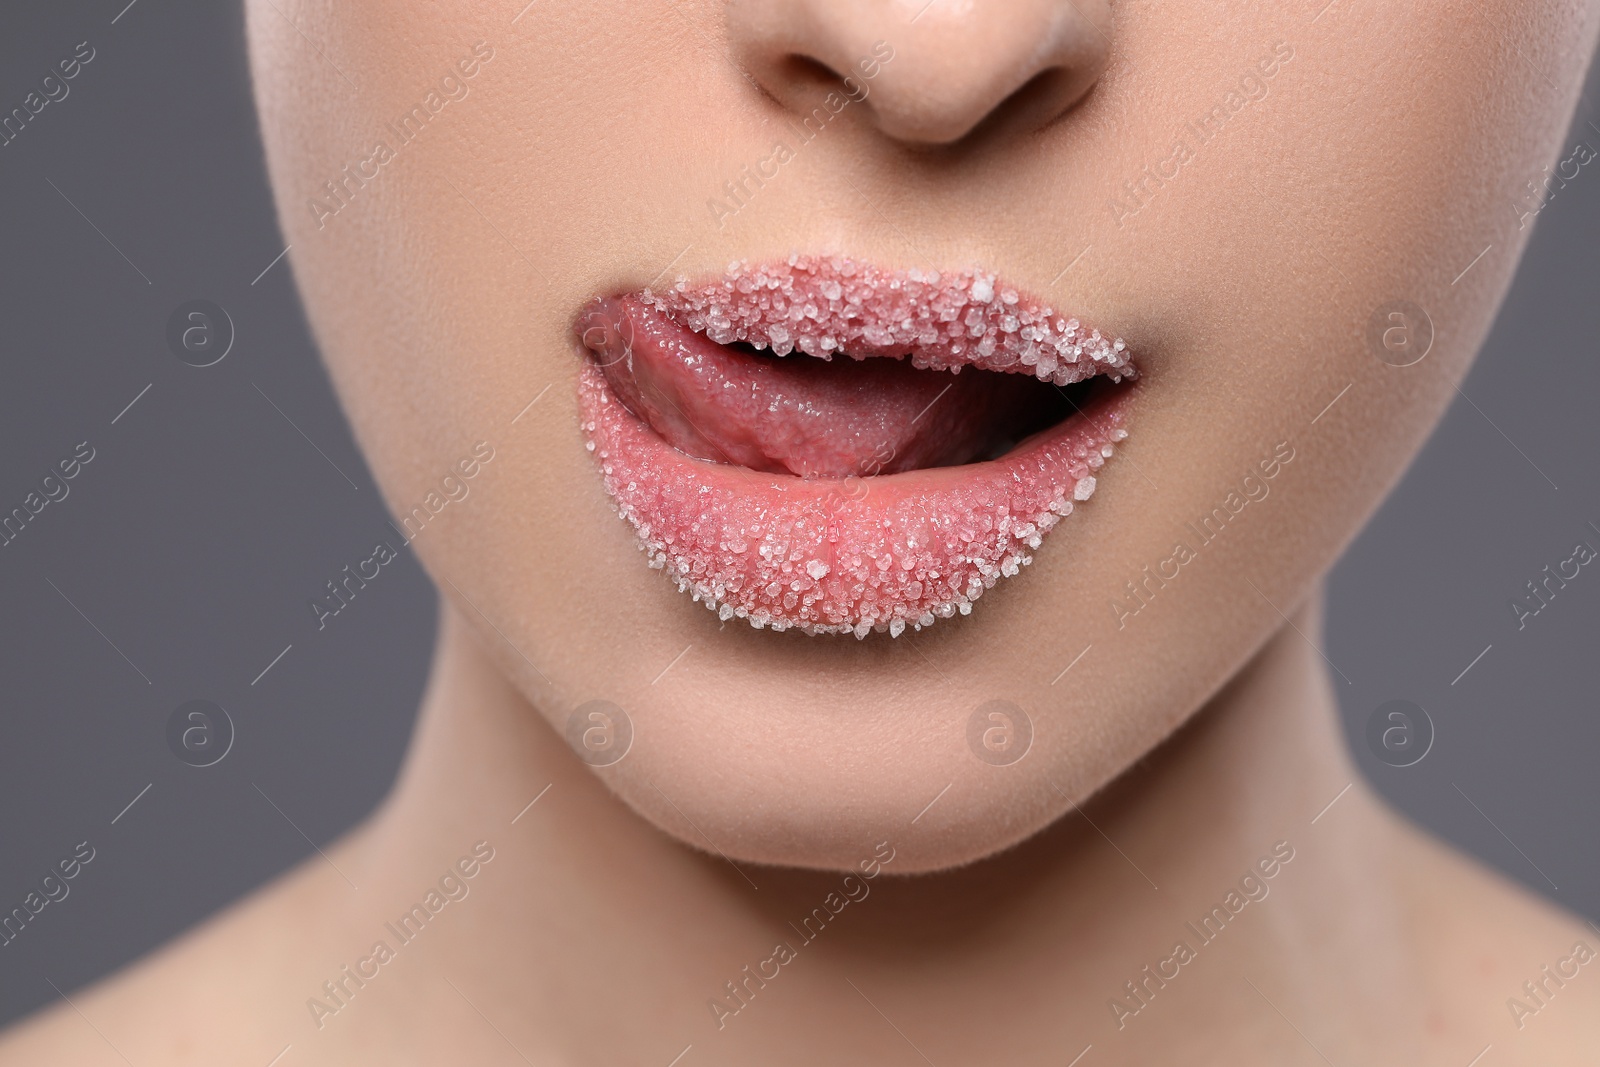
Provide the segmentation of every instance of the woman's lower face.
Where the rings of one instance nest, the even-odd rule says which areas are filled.
[[[360,441],[405,536],[529,701],[629,805],[670,833],[744,861],[850,868],[896,828],[921,819],[896,867],[923,871],[974,860],[1033,833],[1135,761],[1216,691],[1305,598],[1416,452],[1481,342],[1526,237],[1528,187],[1557,156],[1594,34],[1594,14],[1574,4],[1293,2],[1231,11],[1200,3],[850,4],[386,5],[364,0],[317,12],[250,4],[251,49],[274,190],[313,325]]]

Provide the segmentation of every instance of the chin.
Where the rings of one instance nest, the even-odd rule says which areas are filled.
[[[1011,776],[1002,784],[989,781],[956,758],[904,760],[845,769],[845,759],[824,767],[826,756],[846,753],[844,746],[831,747],[798,766],[759,765],[730,774],[726,767],[704,766],[681,770],[665,783],[641,765],[607,783],[636,813],[680,843],[734,863],[848,872],[886,843],[896,854],[886,873],[906,875],[938,872],[977,862],[1017,844],[1047,826],[1059,813],[1043,805],[1050,785],[1027,776]],[[914,823],[919,807],[933,806]]]
[[[1044,828],[1081,797],[1080,783],[1099,784],[1118,769],[1115,755],[1063,728],[1061,711],[1024,713],[1016,703],[980,699],[988,679],[965,686],[902,684],[892,667],[877,681],[805,687],[755,683],[717,694],[701,688],[655,698],[630,710],[632,740],[624,759],[591,770],[642,818],[683,844],[742,866],[757,865],[848,871],[887,843],[895,857],[884,869],[893,874],[927,873],[967,865],[1004,850]],[[822,640],[795,633],[750,635],[786,643]],[[565,737],[583,759],[582,736],[567,727]],[[826,638],[860,648],[851,636]]]

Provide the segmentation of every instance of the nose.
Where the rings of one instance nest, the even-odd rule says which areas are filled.
[[[943,145],[959,141],[987,119],[1030,130],[1048,123],[1080,100],[1105,70],[1111,50],[1112,22],[1108,0],[733,0],[727,10],[736,60],[780,103],[804,114],[818,103],[818,88],[834,88],[863,103],[885,136],[908,144]]]

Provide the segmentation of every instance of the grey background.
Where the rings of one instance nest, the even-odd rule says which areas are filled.
[[[386,533],[386,515],[329,390],[283,262],[261,273],[284,248],[271,209],[249,95],[238,4],[138,0],[61,0],[7,11],[0,41],[0,112],[6,112],[86,38],[98,55],[0,156],[0,513],[16,506],[49,468],[87,439],[97,455],[0,557],[0,912],[9,911],[83,839],[98,851],[61,904],[50,906],[0,953],[0,1024],[113,970],[223,907],[356,823],[388,789],[409,736],[436,614],[431,588],[408,554],[319,634],[305,600]],[[1595,714],[1600,568],[1588,568],[1520,633],[1508,603],[1546,565],[1566,558],[1579,538],[1600,546],[1600,446],[1596,248],[1600,235],[1600,161],[1551,201],[1494,335],[1458,401],[1412,471],[1333,575],[1328,656],[1352,682],[1339,687],[1351,748],[1376,787],[1418,822],[1569,908],[1600,917],[1600,858],[1593,831],[1600,808],[1600,719]],[[1367,715],[1390,698],[1412,699],[1430,712],[1438,737],[1422,763],[1398,770],[1374,759],[1364,742]],[[164,735],[173,708],[200,697],[227,708],[239,739],[222,764],[197,770],[173,758]],[[164,341],[169,313],[197,296],[226,307],[238,339],[223,362],[200,370],[176,360]],[[1571,138],[1600,146],[1586,105]]]

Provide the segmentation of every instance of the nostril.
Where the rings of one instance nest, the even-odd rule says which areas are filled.
[[[763,88],[768,96],[791,108],[804,112],[814,106],[830,93],[837,93],[854,100],[864,100],[870,91],[871,82],[883,68],[869,53],[865,59],[843,67],[802,52],[790,52],[777,57],[764,66]]]
[[[1081,106],[1097,80],[1084,70],[1054,67],[1037,74],[1013,92],[997,107],[992,110],[974,132],[1002,125],[1012,125],[1030,129],[1041,128],[1075,108]]]
[[[783,57],[778,64],[778,72],[784,82],[802,90],[834,88],[843,84],[844,76],[820,60],[799,53],[792,53]]]

